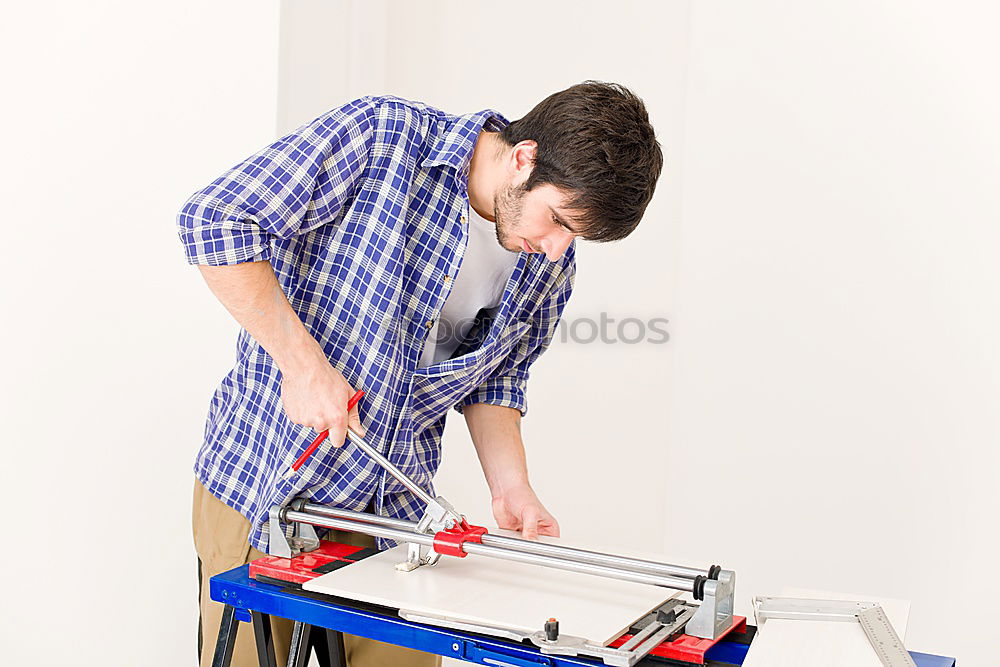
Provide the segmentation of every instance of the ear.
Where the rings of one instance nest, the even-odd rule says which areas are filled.
[[[525,182],[530,175],[534,166],[537,150],[537,143],[533,140],[524,140],[515,145],[512,150],[508,167],[512,173],[512,183],[517,184]]]

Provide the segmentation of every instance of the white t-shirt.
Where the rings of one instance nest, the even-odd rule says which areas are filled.
[[[500,305],[506,284],[518,260],[518,253],[508,251],[501,246],[496,236],[495,224],[482,217],[470,205],[468,221],[468,243],[460,269],[438,319],[427,338],[418,367],[423,368],[449,359],[468,334],[480,309],[494,308]]]

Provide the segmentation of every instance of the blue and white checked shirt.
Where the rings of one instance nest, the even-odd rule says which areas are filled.
[[[417,368],[424,342],[448,295],[466,248],[469,207],[467,180],[472,151],[480,130],[499,131],[509,122],[492,109],[456,117],[418,102],[388,96],[361,98],[316,118],[239,164],[190,197],[178,215],[179,232],[189,263],[214,266],[269,260],[290,303],[332,363],[352,386],[367,392],[358,406],[368,441],[429,492],[440,460],[440,441],[449,408],[485,402],[526,411],[525,388],[530,365],[547,348],[572,289],[575,265],[573,245],[558,262],[550,262],[541,254],[522,254],[505,288],[501,307],[458,356],[425,368]],[[266,552],[268,508],[297,495],[347,509],[363,511],[372,500],[379,514],[415,520],[424,512],[421,503],[355,447],[321,447],[292,480],[280,477],[316,434],[287,420],[280,399],[280,371],[268,353],[244,330],[238,337],[236,362],[214,394],[194,472],[209,491],[251,520],[250,544]]]

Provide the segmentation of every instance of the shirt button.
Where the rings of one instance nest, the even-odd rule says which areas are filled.
[[[445,275],[443,278],[443,282],[446,284],[450,283],[451,279],[452,279],[450,275]]]
[[[434,321],[432,320],[428,320],[425,325],[427,329],[431,329],[433,327],[434,323]]]
[[[460,221],[464,224],[467,220],[466,214],[465,216],[464,214],[460,216]]]

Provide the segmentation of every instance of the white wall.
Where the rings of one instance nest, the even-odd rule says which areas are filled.
[[[1000,588],[990,570],[1000,554],[996,537],[1000,387],[1000,264],[1000,201],[1000,90],[994,85],[1000,52],[994,33],[1000,12],[984,3],[839,2],[696,3],[693,13],[686,113],[683,204],[670,430],[663,436],[671,467],[686,472],[701,465],[706,493],[690,507],[666,506],[667,552],[722,560],[740,573],[740,598],[793,586],[860,592],[912,600],[908,647],[957,656],[961,665],[995,664],[990,626]],[[693,494],[699,487],[685,474],[679,488]]]
[[[682,94],[685,69],[688,3],[620,3],[612,13],[603,2],[509,2],[500,7],[486,3],[438,2],[418,5],[396,5],[390,13],[386,85],[396,95],[423,100],[457,114],[493,107],[514,121],[551,93],[587,79],[614,81],[630,86],[646,101],[667,159],[661,184],[642,227],[624,243],[607,245],[579,244],[577,284],[565,318],[633,317],[670,317],[679,204],[682,133]],[[534,367],[528,393],[529,413],[523,427],[533,484],[543,500],[561,523],[564,536],[580,541],[594,540],[607,546],[659,551],[665,529],[659,518],[667,459],[662,448],[648,446],[649,436],[662,426],[660,413],[670,375],[670,345],[578,344],[557,342]],[[438,489],[467,512],[490,520],[489,496],[462,418],[453,414],[444,440],[445,458],[438,479]]]
[[[359,97],[384,91],[388,4],[383,0],[367,1],[361,0],[287,0],[281,4],[281,29],[279,66],[278,133],[287,132],[340,104]]]
[[[676,260],[675,253],[680,194],[683,77],[685,73],[688,4],[619,3],[611,14],[603,2],[507,2],[502,5],[447,1],[420,2],[321,3],[300,1],[283,6],[282,101],[286,128],[296,126],[334,104],[360,95],[386,93],[426,102],[455,114],[495,108],[512,120],[521,117],[545,96],[591,77],[631,85],[646,101],[667,156],[663,179],[646,221],[631,239],[619,245],[578,247],[580,273],[566,317],[669,317]],[[659,553],[666,533],[662,519],[663,481],[668,475],[666,449],[650,445],[650,435],[659,433],[670,374],[670,346],[555,344],[535,367],[529,389],[529,414],[523,424],[533,485],[562,524],[563,534],[580,544],[593,543],[611,548]],[[461,415],[452,413],[444,439],[445,458],[437,479],[437,489],[470,516],[492,524],[489,495]],[[320,52],[313,38],[318,25],[356,26],[361,5],[368,14],[361,29],[348,28],[339,49]],[[311,62],[320,56],[333,62],[320,87]],[[384,15],[386,28],[379,34],[370,25]],[[287,65],[303,62],[305,69]]]
[[[739,572],[739,610],[747,614],[750,597],[795,585],[912,599],[908,644],[918,650],[958,655],[963,664],[986,664],[988,633],[968,632],[968,618],[989,618],[999,591],[985,570],[1000,552],[990,527],[997,512],[998,361],[997,230],[997,88],[991,84],[1000,55],[989,37],[997,12],[971,3],[626,2],[622,3],[468,3],[374,3],[388,26],[374,47],[386,54],[365,71],[349,65],[336,90],[344,98],[382,90],[460,112],[492,106],[515,119],[547,94],[588,77],[620,81],[644,96],[667,154],[667,168],[646,220],[633,238],[612,247],[580,247],[580,276],[568,317],[609,314],[670,317],[671,346],[555,345],[535,369],[525,430],[534,482],[572,540],[659,551],[668,559],[693,563],[721,562]],[[438,488],[471,515],[489,517],[488,499],[462,422],[451,420]],[[350,38],[341,45],[343,62],[364,63],[368,38]],[[344,3],[344,21],[351,21],[356,3]]]
[[[4,575],[0,633],[5,665],[183,665],[196,663],[196,564],[190,529],[192,467],[211,393],[233,356],[235,327],[185,260],[173,226],[176,212],[189,194],[276,136],[278,4],[270,0],[209,2],[27,2],[5,8],[0,26],[0,59],[4,64],[2,119],[4,154],[0,173],[4,222],[2,274],[2,413],[0,485],[6,522],[0,555]]]
[[[642,228],[624,244],[599,247],[580,245],[577,288],[566,317],[598,317],[603,310],[613,317],[669,317],[675,263],[672,258],[680,198],[681,116],[688,4],[626,3],[595,21],[607,5],[601,2],[507,3],[503,6],[452,1],[337,3],[298,0],[283,6],[281,101],[285,126],[293,128],[340,101],[367,94],[388,93],[425,102],[457,114],[495,107],[513,121],[546,96],[588,78],[621,82],[634,88],[647,102],[667,158],[662,184]],[[602,543],[659,551],[664,535],[660,514],[662,478],[667,463],[662,449],[651,448],[627,457],[615,455],[625,442],[646,442],[668,387],[670,346],[578,345],[556,343],[535,368],[529,391],[530,413],[524,424],[534,485],[561,522],[564,534],[594,540],[594,526],[616,524],[621,528],[598,537]],[[444,439],[445,459],[438,477],[438,489],[470,515],[490,520],[489,496],[462,418],[454,412]],[[645,419],[616,419],[613,415],[628,415],[634,402],[653,401],[658,408]],[[330,26],[343,41],[328,47],[318,47],[319,25]],[[332,65],[320,74],[315,61],[321,57]],[[372,23],[385,20],[383,31],[372,30]]]

